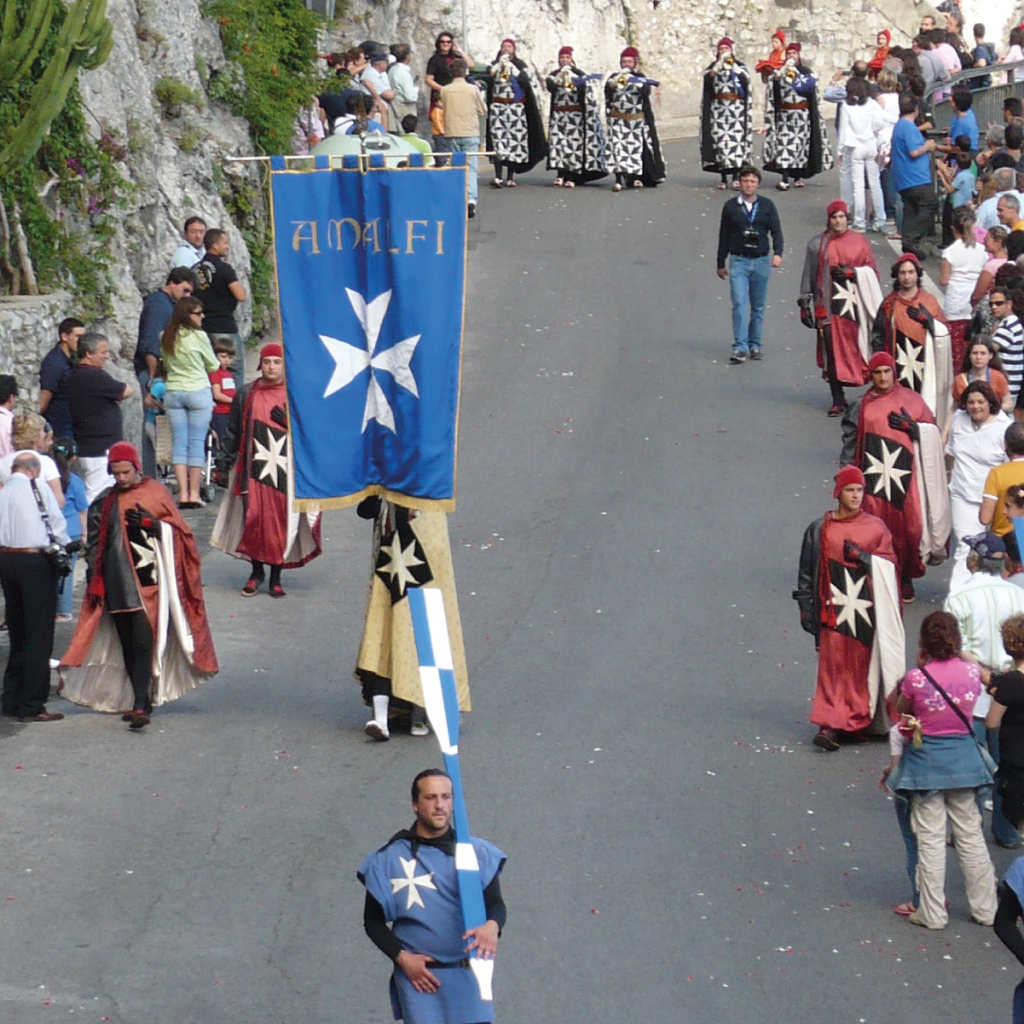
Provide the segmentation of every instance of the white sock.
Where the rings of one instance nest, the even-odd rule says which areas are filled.
[[[382,726],[387,728],[388,720],[389,698],[387,695],[373,695],[374,719]]]

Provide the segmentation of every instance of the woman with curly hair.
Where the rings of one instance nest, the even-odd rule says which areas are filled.
[[[951,825],[973,921],[986,926],[992,925],[996,908],[995,875],[983,836],[981,816],[976,803],[976,789],[991,784],[992,776],[975,739],[970,722],[973,708],[983,690],[979,665],[961,659],[961,635],[955,616],[941,610],[927,615],[921,625],[918,667],[909,671],[902,682],[896,711],[902,715],[901,731],[912,736],[888,782],[890,789],[911,792],[911,818],[918,845],[917,883],[921,898],[916,912],[907,917],[912,923],[931,929],[943,929],[948,922],[945,889],[947,823]]]

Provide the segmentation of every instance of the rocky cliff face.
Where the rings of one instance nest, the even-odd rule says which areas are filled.
[[[109,0],[108,15],[114,26],[116,43],[104,67],[80,76],[81,96],[96,122],[115,129],[127,142],[129,171],[136,191],[114,243],[119,259],[112,318],[104,327],[126,356],[134,351],[138,316],[144,295],[163,283],[186,216],[201,215],[209,226],[225,227],[231,240],[231,261],[248,287],[249,255],[243,239],[228,216],[221,196],[236,177],[257,174],[252,165],[226,163],[226,157],[250,155],[252,151],[246,122],[233,116],[224,106],[207,102],[203,85],[210,72],[225,65],[216,25],[201,18],[198,0]],[[157,83],[167,79],[194,90],[197,103],[183,102],[168,107],[157,100]],[[248,307],[242,306],[243,331],[248,331]]]

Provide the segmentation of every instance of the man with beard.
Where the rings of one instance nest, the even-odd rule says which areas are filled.
[[[891,532],[903,602],[914,601],[913,580],[925,574],[924,555],[935,564],[942,561],[951,527],[950,510],[941,439],[933,414],[919,394],[897,383],[895,362],[888,352],[877,352],[867,365],[873,387],[849,405],[843,418],[843,448],[840,459],[841,466],[854,465],[864,473],[867,486],[862,509],[881,518]]]
[[[871,331],[871,349],[892,354],[897,366],[897,383],[921,394],[942,430],[951,410],[952,367],[949,330],[939,302],[921,286],[921,268],[917,257],[912,254],[903,254],[892,267],[893,291],[886,295],[878,309]]]
[[[738,171],[750,163],[752,154],[751,79],[749,69],[734,56],[732,39],[724,36],[717,44],[717,57],[704,72],[701,112],[701,155],[703,170],[720,174],[719,190],[725,190],[731,173],[734,188],[739,189]]]
[[[849,465],[836,474],[833,495],[839,506],[808,526],[803,539],[797,589],[792,595],[799,603],[801,628],[815,636],[818,653],[817,683],[809,720],[820,728],[812,743],[827,752],[838,751],[841,736],[860,743],[884,706],[884,700],[904,673],[904,633],[900,614],[892,534],[881,519],[863,510],[865,479],[860,470]]]
[[[619,193],[624,187],[639,188],[656,185],[665,179],[665,167],[650,99],[651,92],[658,84],[639,75],[639,52],[631,46],[624,49],[620,56],[620,71],[611,73],[605,84],[605,100],[609,147],[609,167],[615,174],[616,180],[611,191]]]
[[[781,191],[787,191],[793,178],[797,188],[803,188],[805,180],[832,168],[834,161],[825,123],[820,111],[817,91],[810,70],[801,60],[801,45],[795,41],[787,46],[785,63],[773,75],[767,84],[766,130],[765,141],[765,169],[783,175],[776,188]]]
[[[547,77],[546,86],[551,95],[549,122],[550,148],[547,167],[558,173],[553,186],[570,188],[605,176],[607,172],[605,137],[599,111],[596,76],[588,76],[573,63],[573,47],[563,46],[558,53],[558,68]]]
[[[128,442],[118,442],[109,449],[109,470],[116,484],[92,503],[88,515],[88,547],[89,581],[78,625],[68,651],[60,664],[64,697],[100,711],[121,712],[133,731],[149,725],[152,708],[182,696],[219,671],[205,610],[198,549],[166,486],[142,474],[138,451]]]
[[[487,78],[487,148],[495,154],[492,158],[495,168],[494,188],[515,187],[514,174],[528,171],[548,155],[548,146],[537,100],[526,62],[516,56],[516,43],[511,39],[504,39]],[[501,179],[504,168],[506,177]]]
[[[834,200],[827,207],[827,230],[812,238],[807,247],[798,303],[803,324],[817,331],[817,361],[831,390],[832,404],[828,416],[840,417],[847,406],[843,386],[859,387],[867,381],[867,361],[870,357],[869,330],[881,299],[876,265],[870,245],[862,235],[850,230],[847,204],[841,200]]]
[[[363,862],[356,875],[365,887],[364,928],[369,938],[396,966],[389,986],[394,1017],[408,1022],[444,1022],[448,1024],[475,1024],[494,1020],[493,1001],[483,1000],[467,957],[494,958],[507,915],[499,880],[507,857],[489,841],[474,838],[469,851],[457,850],[452,822],[453,794],[451,778],[438,768],[419,772],[412,784],[412,806],[416,821],[411,829],[402,830]],[[478,866],[487,921],[465,933],[457,874],[466,852]]]
[[[286,596],[281,580],[282,569],[299,567],[321,554],[319,514],[293,512],[293,493],[283,351],[278,343],[264,345],[260,354],[260,377],[237,391],[233,399],[222,449],[228,459],[235,461],[211,539],[211,544],[234,557],[252,562],[250,576],[242,590],[243,596],[253,597],[265,581],[265,566],[270,568],[269,596],[279,599]]]

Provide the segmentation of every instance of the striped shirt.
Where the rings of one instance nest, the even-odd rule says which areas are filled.
[[[1004,373],[1008,383],[1011,395],[1015,402],[1021,389],[1022,377],[1024,373],[1024,326],[1016,315],[1012,313],[999,322],[992,336],[992,341],[999,351]]]

